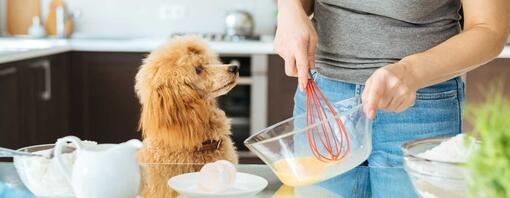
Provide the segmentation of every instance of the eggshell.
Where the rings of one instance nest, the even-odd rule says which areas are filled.
[[[200,190],[207,192],[222,192],[226,190],[230,187],[235,183],[236,174],[236,170],[234,165],[228,161],[224,160],[220,160],[213,163],[208,163],[204,165],[201,169],[199,173],[199,177],[198,186]]]

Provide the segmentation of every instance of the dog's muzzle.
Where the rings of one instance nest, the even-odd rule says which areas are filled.
[[[239,73],[239,66],[237,65],[232,65],[228,67],[228,72],[233,73],[231,74],[235,74]]]

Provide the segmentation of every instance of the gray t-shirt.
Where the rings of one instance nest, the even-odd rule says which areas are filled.
[[[314,15],[312,20],[317,31],[319,39],[316,54],[316,67],[318,72],[327,77],[350,83],[363,84],[375,69],[396,62],[409,55],[424,51],[435,46],[460,32],[460,18],[459,12],[461,5],[460,0],[316,0],[315,5]]]

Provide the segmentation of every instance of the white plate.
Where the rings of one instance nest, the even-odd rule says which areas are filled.
[[[236,177],[235,184],[223,192],[204,192],[198,188],[198,180],[199,172],[194,172],[192,173],[188,173],[175,176],[169,179],[168,184],[170,187],[185,197],[215,198],[234,198],[254,195],[263,190],[268,184],[267,180],[261,177],[255,175],[244,173],[237,172]]]

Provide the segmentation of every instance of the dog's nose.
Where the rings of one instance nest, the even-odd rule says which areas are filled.
[[[235,74],[237,74],[239,71],[239,66],[235,65],[231,66],[228,67],[228,72]]]

